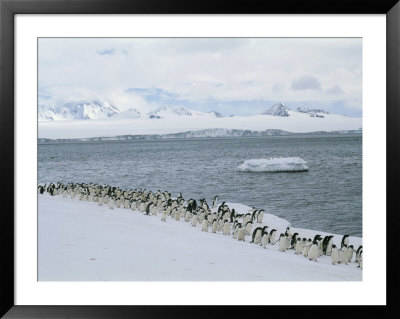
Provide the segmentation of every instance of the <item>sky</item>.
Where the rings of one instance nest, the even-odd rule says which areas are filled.
[[[298,107],[321,108],[329,112],[358,117],[362,116],[362,38],[39,38],[38,57],[38,94],[39,105],[57,105],[75,101],[106,100],[119,107],[121,111],[135,108],[142,112],[147,112],[165,105],[178,106],[206,112],[216,111],[225,116],[233,115],[253,115],[263,112],[276,103],[281,102],[294,110]]]

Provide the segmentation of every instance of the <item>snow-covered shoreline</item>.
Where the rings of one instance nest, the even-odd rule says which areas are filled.
[[[106,206],[100,206],[94,202],[87,202],[45,194],[38,194],[38,280],[44,281],[274,281],[362,281],[362,272],[353,261],[347,265],[332,265],[330,257],[321,256],[316,263],[301,255],[295,255],[293,250],[280,252],[277,245],[267,245],[267,249],[251,243],[251,236],[246,236],[245,242],[238,241],[230,235],[226,236],[221,233],[202,232],[200,226],[193,227],[182,219],[178,222],[169,217],[166,223],[160,221],[160,216],[147,216],[142,213],[128,209],[118,208],[111,210]],[[290,222],[265,212],[262,224],[277,229],[278,234],[284,231]],[[302,229],[291,226],[292,233],[298,232],[300,237],[313,237],[317,234],[324,236],[329,233],[312,230]],[[245,213],[251,208],[244,205],[235,203],[226,203],[240,213]],[[350,243],[356,248],[363,243],[361,237],[349,237]],[[342,235],[332,233],[334,243],[340,246]]]
[[[312,117],[308,114],[294,111],[289,111],[290,117],[282,117],[264,114],[249,116],[218,117],[180,116],[171,116],[164,118],[155,119],[147,118],[126,118],[112,117],[104,119],[82,120],[48,121],[38,122],[38,138],[44,138],[57,139],[90,138],[102,136],[113,136],[127,135],[178,134],[178,133],[212,129],[237,130],[266,131],[264,130],[281,130],[293,133],[325,132],[355,130],[362,128],[362,118],[349,117],[336,114],[327,114],[322,118]]]

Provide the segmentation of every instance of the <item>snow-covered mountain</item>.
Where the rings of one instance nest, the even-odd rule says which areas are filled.
[[[110,117],[122,119],[132,119],[145,118],[156,119],[176,117],[204,117],[219,118],[223,117],[221,114],[215,111],[205,112],[191,110],[184,107],[179,107],[167,105],[160,107],[148,112],[141,112],[137,109],[133,107],[122,111],[115,105],[108,101],[93,100],[93,101],[70,102],[59,105],[39,105],[38,116],[39,121],[81,120],[105,119]]]
[[[273,115],[271,116],[287,117],[289,116],[289,112],[290,108],[286,106],[282,103],[279,103],[274,105],[264,112],[261,114]]]
[[[80,120],[103,119],[111,116],[120,112],[119,108],[111,103],[107,101],[92,100],[94,101],[88,101],[70,102],[59,105],[39,105],[38,116],[39,121],[47,121],[70,120]]]
[[[147,117],[152,119],[156,119],[173,117],[180,116],[178,117],[187,116],[194,117],[199,116],[204,117],[204,116],[220,118],[223,117],[220,113],[214,111],[208,112],[204,112],[192,110],[188,109],[184,107],[178,107],[167,105],[164,106],[156,109],[152,111],[147,113]]]
[[[133,119],[140,118],[141,116],[141,112],[135,108],[129,108],[128,110],[119,112],[120,113],[112,114],[113,118],[120,118]]]
[[[299,107],[295,110],[298,112],[309,114],[312,117],[320,118],[324,118],[325,116],[323,115],[328,114],[330,113],[322,109],[311,108],[303,107]]]
[[[298,107],[296,110],[296,111],[304,113],[319,113],[328,114],[330,113],[322,109],[311,108],[303,107]]]
[[[164,106],[156,109],[152,111],[147,114],[150,118],[162,118],[170,116],[191,116],[193,115],[191,111],[183,107],[175,107],[167,105]]]

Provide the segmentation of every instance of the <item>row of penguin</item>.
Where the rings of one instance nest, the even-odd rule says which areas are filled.
[[[178,221],[182,219],[186,222],[190,222],[193,227],[200,225],[202,231],[215,233],[221,232],[225,235],[231,235],[239,241],[245,241],[245,237],[251,235],[251,243],[265,247],[279,243],[279,251],[294,250],[295,254],[302,255],[312,261],[317,261],[322,255],[330,256],[332,264],[349,264],[353,259],[361,270],[363,253],[362,244],[355,250],[353,246],[349,244],[349,235],[343,235],[339,248],[333,242],[333,235],[328,235],[323,238],[319,235],[315,235],[313,239],[301,238],[297,232],[292,233],[290,227],[287,227],[285,233],[280,233],[279,237],[276,236],[277,229],[271,229],[267,226],[253,228],[253,224],[262,224],[265,210],[252,208],[247,214],[240,214],[223,202],[219,206],[217,195],[213,200],[211,209],[204,198],[197,201],[193,199],[185,200],[180,193],[177,198],[172,198],[169,192],[158,190],[154,192],[144,189],[125,190],[115,186],[81,183],[51,183],[38,186],[38,192],[42,194],[47,192],[51,195],[61,194],[65,199],[69,196],[72,200],[76,197],[82,201],[97,202],[99,206],[106,205],[112,210],[116,207],[129,209],[149,215],[161,215],[161,220],[165,223],[169,217]]]

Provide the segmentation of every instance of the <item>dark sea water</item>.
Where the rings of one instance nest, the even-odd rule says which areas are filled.
[[[214,196],[218,195],[219,201],[236,202],[260,209],[290,221],[292,226],[355,236],[362,236],[362,134],[339,134],[331,135],[275,136],[258,138],[216,138],[139,141],[78,142],[74,143],[42,144],[38,145],[38,183],[43,184],[47,182],[79,182],[107,184],[124,188],[144,188],[154,191],[158,189],[170,192],[174,197],[182,193],[184,198],[205,198],[210,205]],[[246,160],[277,157],[299,157],[307,162],[309,170],[305,172],[279,172],[271,173],[241,172],[236,168]]]

